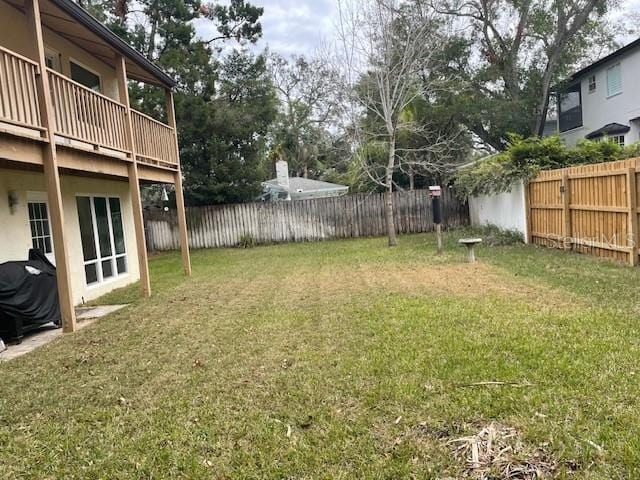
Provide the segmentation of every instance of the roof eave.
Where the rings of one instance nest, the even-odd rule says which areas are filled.
[[[600,59],[576,72],[569,77],[570,81],[574,81],[582,77],[591,71],[603,65],[628,52],[640,47],[640,37],[634,41],[622,47],[608,55]]]
[[[83,8],[71,0],[49,0],[55,5],[95,34],[100,37],[108,43],[117,51],[137,64],[142,68],[147,71],[161,83],[165,87],[172,89],[177,85],[177,82],[153,63],[106,27]]]

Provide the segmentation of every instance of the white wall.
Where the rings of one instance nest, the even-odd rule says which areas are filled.
[[[61,179],[61,185],[65,226],[65,239],[70,257],[70,270],[74,303],[77,304],[94,299],[112,290],[139,280],[139,274],[132,206],[127,182],[63,175]],[[76,194],[103,196],[116,196],[120,198],[123,215],[123,223],[126,245],[128,273],[104,283],[90,286],[86,285],[83,256],[76,200]],[[28,192],[45,192],[44,177],[42,173],[4,169],[0,169],[0,263],[11,260],[26,260],[31,243],[31,236],[28,218],[27,200]],[[12,213],[9,208],[8,201],[9,190],[15,192],[18,198],[18,203]]]
[[[502,193],[493,195],[483,195],[469,198],[469,209],[471,224],[473,226],[480,226],[492,224],[504,229],[515,230],[520,231],[526,239],[526,221],[524,187],[522,183],[513,184],[511,192]]]
[[[640,50],[635,50],[622,55],[604,64],[597,69],[586,74],[581,80],[583,126],[560,134],[568,146],[573,146],[588,134],[610,123],[618,123],[630,126],[630,130],[625,137],[625,145],[640,141],[640,121],[629,122],[634,118],[640,116],[640,90],[637,86],[638,78],[640,78]],[[622,93],[611,97],[607,97],[607,69],[618,63],[621,63]],[[596,78],[596,90],[590,94],[588,88],[588,77],[594,74]]]

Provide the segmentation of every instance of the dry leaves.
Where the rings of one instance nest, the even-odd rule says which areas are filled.
[[[515,429],[492,423],[482,428],[475,435],[458,438],[448,441],[448,445],[452,446],[454,455],[459,461],[464,463],[465,478],[471,478],[481,480],[498,478],[503,479],[534,480],[551,478],[556,468],[556,464],[550,456],[540,447],[533,447],[524,443]]]

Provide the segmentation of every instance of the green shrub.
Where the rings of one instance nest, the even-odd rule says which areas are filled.
[[[532,180],[541,170],[562,168],[575,165],[607,162],[640,156],[640,144],[634,144],[623,148],[613,142],[607,141],[594,142],[587,140],[580,141],[575,148],[567,148],[558,135],[542,138],[524,138],[517,136],[511,136],[509,146],[505,151],[480,161],[471,167],[460,170],[454,180],[457,192],[463,197],[504,192],[509,191],[515,182]]]
[[[242,248],[253,248],[255,247],[257,243],[255,238],[250,234],[243,234],[240,238],[239,243],[239,247]]]
[[[483,243],[490,246],[502,246],[519,244],[524,243],[524,238],[522,233],[513,229],[504,229],[492,224],[490,224],[479,228],[479,234],[483,239]]]

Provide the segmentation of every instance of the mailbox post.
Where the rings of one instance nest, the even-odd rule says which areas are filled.
[[[438,255],[442,254],[443,249],[442,232],[442,213],[441,196],[442,192],[441,187],[436,185],[437,186],[429,186],[429,195],[432,201],[433,220],[436,228],[437,250]]]

